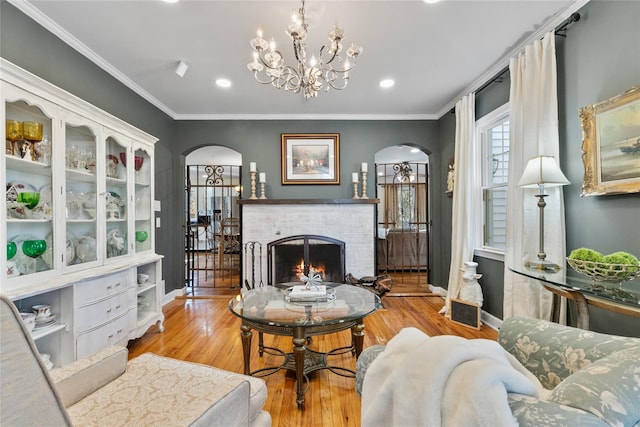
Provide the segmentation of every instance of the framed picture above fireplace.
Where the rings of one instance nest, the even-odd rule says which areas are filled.
[[[282,184],[339,184],[339,165],[340,141],[339,134],[281,134],[281,156]]]

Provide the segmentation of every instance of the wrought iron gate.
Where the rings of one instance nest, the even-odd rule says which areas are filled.
[[[189,292],[236,288],[240,287],[240,274],[242,262],[240,227],[240,209],[237,202],[241,197],[241,166],[223,165],[188,165],[186,171],[185,250],[185,284]]]
[[[428,182],[429,176],[427,163],[416,163],[403,162],[390,164],[376,164],[377,196],[380,200],[378,207],[377,259],[379,272],[428,272],[429,225],[428,204]]]

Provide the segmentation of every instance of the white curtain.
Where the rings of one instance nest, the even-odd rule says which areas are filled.
[[[457,298],[462,284],[462,268],[464,262],[473,260],[474,243],[473,238],[473,213],[479,212],[474,205],[475,197],[473,183],[476,167],[475,142],[475,94],[471,93],[456,103],[455,111],[456,115],[456,126],[454,164],[454,177],[452,211],[452,236],[451,259],[449,275],[447,298],[446,304],[440,312],[447,314],[449,305],[451,299]]]
[[[552,294],[544,289],[538,281],[526,278],[509,271],[508,266],[520,266],[527,260],[536,260],[539,243],[539,210],[536,196],[538,189],[524,189],[516,186],[529,159],[541,155],[554,156],[560,165],[559,152],[556,58],[555,53],[555,34],[549,31],[544,38],[526,47],[524,52],[510,62],[511,83],[510,98],[510,148],[508,185],[504,287],[504,317],[521,316],[547,320],[551,319]],[[545,188],[547,204],[544,213],[544,246],[548,261],[552,261],[564,267],[565,245],[564,208],[561,187]],[[563,320],[564,307],[560,315]]]

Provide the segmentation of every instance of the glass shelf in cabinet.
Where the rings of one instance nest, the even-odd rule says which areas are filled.
[[[86,182],[96,182],[96,174],[88,170],[66,169],[67,176],[67,180]]]
[[[51,176],[51,166],[46,164],[35,161],[24,160],[14,156],[6,156],[6,164],[7,170],[20,170],[21,172],[39,175],[47,176]]]

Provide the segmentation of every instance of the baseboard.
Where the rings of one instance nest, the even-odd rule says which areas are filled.
[[[182,296],[186,294],[186,287],[176,289],[164,295],[163,300],[163,306],[174,300],[177,297]]]
[[[433,293],[446,297],[447,293],[447,290],[441,287],[430,284],[429,287],[429,288]]]
[[[483,310],[481,312],[481,319],[482,323],[497,331],[500,327],[503,321],[502,320],[487,312]]]

